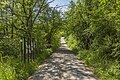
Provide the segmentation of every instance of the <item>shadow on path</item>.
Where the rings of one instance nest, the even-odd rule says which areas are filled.
[[[29,78],[28,80],[97,80],[96,76],[94,74],[89,68],[85,67],[83,62],[79,60],[76,56],[74,56],[73,52],[69,49],[65,42],[63,36],[61,39],[61,46],[55,53],[54,52],[52,56],[51,54],[51,57],[44,62],[39,68],[39,70],[30,77]]]

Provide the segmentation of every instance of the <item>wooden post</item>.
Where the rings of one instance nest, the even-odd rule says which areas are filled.
[[[24,51],[23,60],[25,64],[26,62],[26,38],[24,36]]]
[[[28,37],[27,42],[27,53],[28,57],[27,58],[29,64],[30,52],[30,39]]]
[[[23,60],[23,41],[22,40],[23,38],[21,36],[20,41],[20,47],[21,57],[20,55],[21,59],[21,63]]]
[[[30,58],[32,61],[32,39],[30,39]]]
[[[33,39],[33,61],[35,59],[36,53],[36,43],[34,37]]]
[[[11,38],[13,38],[14,28],[13,29],[14,24],[13,19],[13,12],[12,14],[12,21],[11,32],[12,36],[11,34]],[[12,8],[14,8],[14,0],[12,2]]]
[[[33,37],[32,42],[32,49],[33,59],[34,61],[35,55],[35,41]]]

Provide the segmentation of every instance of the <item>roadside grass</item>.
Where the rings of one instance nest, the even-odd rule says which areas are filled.
[[[35,72],[38,68],[41,63],[47,58],[51,55],[52,51],[51,49],[47,49],[43,52],[41,53],[43,54],[39,54],[35,60],[29,63],[23,63],[19,61],[21,60],[8,56],[2,57],[1,55],[0,59],[0,80],[27,80],[27,78]]]
[[[99,80],[120,80],[120,75],[119,77],[120,73],[120,65],[118,61],[116,61],[109,59],[102,59],[97,52],[90,51],[84,50],[80,51],[79,51],[77,56],[81,58],[79,59],[82,59],[86,64],[87,65],[92,68],[97,76],[98,76]]]
[[[120,80],[120,64],[119,60],[107,57],[107,55],[103,53],[101,49],[99,50],[92,50],[94,49],[86,50],[82,49],[79,47],[77,47],[82,45],[78,45],[77,41],[73,37],[71,34],[70,36],[66,38],[67,45],[71,48],[69,49],[71,49],[77,53],[76,56],[80,57],[80,59],[84,62],[85,62],[86,65],[91,68],[98,78],[100,80]]]

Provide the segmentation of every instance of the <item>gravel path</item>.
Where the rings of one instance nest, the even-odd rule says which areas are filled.
[[[51,54],[51,57],[44,62],[41,66],[38,67],[40,67],[39,70],[30,77],[29,78],[28,80],[97,80],[97,79],[94,74],[89,68],[85,67],[83,62],[79,60],[80,59],[75,56],[74,55],[72,51],[68,48],[65,42],[63,36],[61,39],[61,46],[55,53],[54,52],[52,56]]]

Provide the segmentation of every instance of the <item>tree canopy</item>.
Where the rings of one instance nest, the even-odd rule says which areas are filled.
[[[104,75],[108,77],[107,78],[113,75],[115,75],[111,78],[114,79],[119,80],[120,78],[118,75],[120,75],[119,69],[120,57],[120,0],[77,0],[76,4],[73,0],[70,1],[70,5],[68,5],[68,10],[64,12],[63,12],[59,9],[57,9],[63,6],[59,6],[51,7],[48,5],[54,1],[55,0],[4,0],[0,0],[0,58],[1,56],[0,65],[4,66],[7,65],[9,66],[7,68],[1,67],[0,68],[3,71],[7,69],[10,71],[10,76],[2,77],[3,80],[13,80],[13,78],[20,79],[24,79],[26,75],[27,76],[28,76],[32,73],[28,67],[32,67],[33,71],[37,68],[32,65],[37,65],[37,61],[42,61],[52,54],[53,51],[57,49],[60,45],[60,37],[63,36],[65,37],[68,44],[71,49],[75,50],[78,55],[80,54],[80,57],[93,67],[102,66],[102,68],[100,67],[96,69],[97,73],[102,75],[103,72],[99,73],[100,70],[104,71],[105,70],[110,70],[105,73]],[[98,63],[94,64],[94,59]],[[111,63],[114,63],[111,67],[110,65]],[[0,80],[1,78],[1,74],[3,73],[0,73]],[[28,68],[26,71],[24,68]],[[114,66],[113,65],[115,65],[115,69],[113,68]],[[104,78],[102,78],[102,80],[106,79]],[[13,74],[15,76],[11,76]],[[11,68],[9,68],[10,65]],[[20,67],[23,66],[25,67]],[[113,71],[115,70],[116,72]]]

